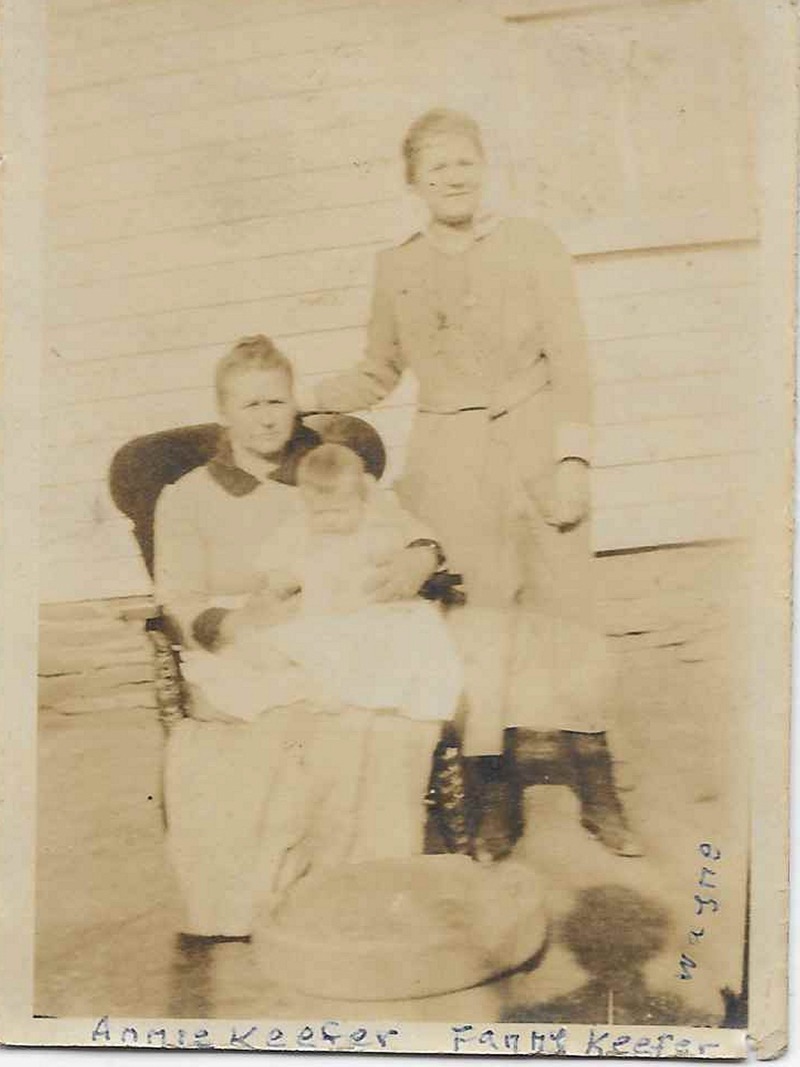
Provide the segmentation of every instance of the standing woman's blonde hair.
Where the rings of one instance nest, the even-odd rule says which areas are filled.
[[[405,176],[408,183],[412,185],[416,178],[416,166],[419,155],[425,143],[438,136],[453,134],[466,137],[472,141],[483,158],[485,154],[480,129],[476,121],[465,113],[455,110],[443,108],[431,109],[415,120],[409,128],[403,141],[402,152],[405,163]]]

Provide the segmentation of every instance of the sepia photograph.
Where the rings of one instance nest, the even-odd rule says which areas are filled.
[[[798,64],[796,5],[785,0],[41,0],[9,0],[4,84],[3,669],[7,827],[0,889],[7,895],[0,1040],[13,1044],[715,1059],[773,1058],[785,1050]]]

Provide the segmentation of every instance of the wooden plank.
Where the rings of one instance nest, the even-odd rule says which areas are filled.
[[[736,457],[717,457],[710,459],[683,460],[667,463],[596,470],[593,475],[593,499],[596,515],[619,509],[648,511],[652,505],[660,507],[671,502],[685,503],[694,500],[702,512],[704,500],[715,499],[733,491],[738,468]],[[42,489],[41,508],[45,528],[57,535],[60,529],[76,524],[92,527],[120,519],[111,499],[104,470],[96,480],[46,486]],[[406,437],[414,411],[409,407],[375,410],[367,416],[387,444],[401,457],[396,442]]]
[[[699,589],[717,586],[720,570],[729,567],[741,574],[746,565],[747,549],[736,543],[716,544],[712,549],[704,545],[684,545],[678,548],[641,553],[633,557],[625,554],[607,556],[598,561],[597,567],[599,596],[602,602],[625,601],[650,598],[662,592],[669,595],[680,590],[685,596]]]
[[[55,487],[88,482],[98,483],[106,479],[114,454],[129,438],[124,431],[115,437],[101,440],[93,440],[65,448],[51,445],[44,447],[42,451],[42,474],[41,483],[43,487]]]
[[[139,198],[103,201],[66,208],[51,215],[49,235],[51,247],[56,248],[104,242],[139,235],[211,225],[273,215],[288,214],[402,198],[399,166],[393,162],[354,167],[351,162],[348,166],[317,170],[307,173],[276,175],[272,177],[194,185],[177,193],[162,193]]]
[[[132,556],[126,560],[99,560],[90,568],[64,568],[57,561],[51,564],[44,560],[41,572],[39,586],[45,603],[64,602],[146,595],[152,592],[152,584],[140,559]]]
[[[622,464],[657,462],[666,459],[740,452],[748,448],[745,419],[721,400],[721,393],[709,383],[704,393],[695,396],[689,381],[677,384],[669,380],[659,384],[649,397],[641,395],[640,410],[683,413],[676,417],[660,417],[597,425],[595,450],[597,466],[617,466]],[[54,410],[46,428],[48,438],[54,443],[65,445],[76,441],[118,439],[121,433],[150,432],[137,426],[141,419],[154,429],[200,421],[213,417],[213,406],[209,382],[211,369],[220,352],[205,353],[204,364],[194,367],[188,357],[184,366],[192,371],[189,388],[181,366],[174,374],[180,386],[156,396],[149,390],[99,400],[92,396],[91,384],[85,383],[81,394],[92,398],[67,405],[61,401],[56,383],[48,397]],[[740,396],[736,387],[723,383],[733,401]],[[135,379],[137,371],[148,369],[133,361],[129,375]],[[693,408],[710,410],[697,414],[685,414]],[[385,403],[396,404],[396,392]],[[631,383],[634,392],[639,392],[638,383]],[[192,405],[204,397],[195,411]],[[320,377],[330,375],[329,368]]]
[[[77,401],[164,391],[201,385],[210,376],[214,363],[224,350],[220,345],[214,344],[150,355],[139,353],[130,356],[74,361],[67,360],[55,344],[48,358],[45,382],[45,402],[59,406]],[[601,393],[612,383],[630,381],[642,384],[666,379],[714,373],[739,373],[752,354],[754,341],[749,335],[708,332],[597,342],[590,347],[596,392]],[[300,375],[342,370],[357,361],[364,349],[365,331],[361,328],[321,334],[308,334],[276,338],[293,361]]]
[[[731,513],[731,504],[727,494],[703,500],[674,501],[661,505],[652,505],[644,510],[641,506],[596,511],[593,529],[593,551],[623,550],[629,548],[675,544],[687,541],[730,538],[738,535],[737,525]]]
[[[289,129],[293,139],[331,136],[330,132],[355,122],[384,122],[390,125],[400,110],[405,120],[405,109],[397,106],[402,84],[392,84],[387,55],[382,80],[368,91],[360,84],[270,98],[260,97],[214,108],[199,106],[189,98],[190,110],[169,114],[142,114],[135,119],[53,131],[50,142],[51,174],[73,167],[78,159],[83,166],[172,152],[176,146],[189,150],[211,143],[235,142],[239,137],[281,139]]]
[[[201,386],[210,379],[215,363],[225,348],[215,344],[149,355],[141,353],[129,356],[70,362],[49,353],[45,381],[45,406],[59,407],[77,402],[168,391]],[[664,338],[664,345],[652,350],[643,343],[631,351],[606,353],[601,359],[593,350],[593,369],[598,393],[611,382],[654,382],[695,374],[730,373],[743,366],[742,360],[749,347],[745,340],[720,335],[720,343],[706,342],[703,334],[686,337]],[[276,338],[293,361],[298,373],[302,375],[344,370],[355,362],[364,350],[365,330],[357,328],[322,334]],[[735,341],[741,342],[737,352]]]
[[[580,294],[583,300],[590,301],[616,296],[671,290],[693,290],[755,284],[757,267],[754,246],[750,244],[732,244],[720,246],[701,246],[681,249],[669,248],[626,252],[622,254],[579,258],[576,264]]]
[[[754,286],[745,285],[716,287],[700,290],[682,290],[621,295],[585,302],[584,315],[588,336],[594,340],[645,336],[697,330],[733,331],[752,329],[756,313]]]
[[[718,653],[724,647],[728,636],[721,622],[725,617],[725,596],[719,590],[695,591],[691,593],[667,594],[660,592],[647,599],[619,601],[603,605],[601,615],[606,632],[611,635],[639,639],[652,636],[663,645],[675,643],[676,651],[700,640],[701,634],[706,633],[705,643],[716,647]]]
[[[251,218],[389,200],[401,201],[405,192],[397,161],[356,166],[348,166],[297,174],[286,174],[257,179],[217,182],[192,186],[178,194],[159,194],[139,198],[103,201],[66,208],[51,213],[50,238],[52,247],[73,246]],[[590,301],[616,295],[676,289],[691,289],[748,284],[754,280],[754,262],[750,245],[717,248],[713,247],[592,257],[577,260],[579,284],[582,300]]]
[[[244,333],[260,331],[282,336],[364,325],[368,317],[370,287],[362,285],[341,289],[321,289],[257,300],[233,299],[229,282],[213,302],[144,316],[126,316],[107,320],[51,327],[49,343],[66,359],[72,361],[157,352],[218,343],[226,344]],[[635,305],[624,297],[616,315],[603,309],[603,322],[598,322],[597,304],[587,316],[587,329],[592,340],[616,340],[613,331],[625,331],[625,337],[636,339],[647,335],[670,336],[674,333],[711,332],[718,341],[721,327],[734,327],[728,316],[737,315],[745,333],[752,325],[752,310],[745,299],[738,308],[735,299],[740,289],[709,291],[708,299],[702,300],[694,293],[649,294]],[[357,253],[349,261],[362,278],[367,255],[359,264]],[[275,227],[271,231],[276,239],[289,240],[288,229]],[[248,270],[251,291],[258,287],[257,271]],[[313,229],[305,234],[293,234],[293,241],[311,241]],[[668,329],[668,322],[655,316],[671,314],[673,330]],[[252,245],[257,238],[247,233],[240,240]],[[386,221],[373,219],[373,235]],[[259,226],[259,244],[264,240],[265,230]],[[238,277],[234,267],[231,282]],[[622,319],[625,325],[610,325]],[[220,255],[230,251],[221,247]]]
[[[682,546],[673,550],[692,555],[688,566],[681,560],[665,574],[663,558],[650,552],[630,556],[623,553],[598,559],[596,565],[599,582],[600,600],[605,618],[627,619],[632,626],[645,629],[654,622],[650,617],[657,604],[673,604],[677,610],[671,622],[678,621],[681,607],[702,602],[702,613],[707,614],[730,600],[731,590],[719,585],[720,557],[733,559],[740,550],[737,541],[719,541],[711,548],[704,544]],[[57,542],[52,541],[46,545],[49,565],[80,565],[89,570],[95,562],[122,561],[138,558],[139,550],[133,537],[129,521],[120,514],[98,522],[76,522]]]
[[[178,390],[161,394],[148,394],[74,405],[55,412],[48,419],[45,428],[45,444],[51,447],[70,447],[74,444],[91,441],[118,440],[121,434],[130,437],[167,428],[216,420],[216,409],[212,386],[210,382],[202,387]],[[394,396],[384,402],[387,409],[399,406]]]
[[[268,100],[294,93],[338,88],[344,86],[377,84],[386,72],[386,54],[372,42],[331,50],[307,51],[285,56],[271,56],[262,63],[218,63],[202,69],[160,74],[150,78],[132,77],[126,80],[51,94],[50,129],[64,133],[71,128],[137,120],[148,114],[167,114],[200,107],[215,108],[227,104],[256,99]]]
[[[166,0],[132,3],[107,0],[104,4],[85,0],[49,0],[50,15],[49,28],[51,54],[69,51],[78,51],[138,40],[141,36],[177,34],[192,30],[221,28],[227,25],[256,22],[263,23],[295,17],[304,13],[333,9],[338,11],[364,6],[363,0],[266,0],[216,0],[212,3],[199,6],[192,0]]]
[[[610,503],[628,504],[637,500],[646,504],[659,499],[694,498],[705,493],[705,488],[715,474],[720,476],[717,485],[731,484],[741,461],[738,454],[733,454],[606,467],[597,466],[592,475],[598,507],[605,499]],[[116,434],[79,442],[51,444],[44,450],[44,486],[60,487],[89,482],[99,483],[105,480],[113,454],[123,443],[145,429],[124,427]],[[381,423],[381,414],[370,413],[366,417],[375,420],[380,432],[392,438],[393,447],[402,450],[413,414],[413,384],[409,379],[409,388],[397,391],[388,410],[403,413],[395,416],[392,424]],[[598,436],[598,451],[603,452],[603,436],[602,432]],[[160,428],[169,428],[165,420]],[[185,421],[202,421],[198,418]]]
[[[354,248],[310,250],[305,252],[174,269],[167,288],[159,276],[137,275],[128,279],[100,279],[76,285],[60,284],[52,294],[52,323],[81,322],[183,307],[194,307],[227,299],[246,299],[329,287],[334,278],[338,284],[368,284],[375,253],[385,240]],[[671,288],[665,292],[654,285],[644,286],[645,273],[641,272],[639,296],[651,297],[645,315],[653,303],[680,304],[690,308],[689,328],[699,320],[705,330],[709,319],[698,309],[718,305],[717,317],[724,313],[719,302],[748,285],[726,284],[736,274],[743,279],[750,271],[744,263],[741,270],[725,272],[718,282],[710,272],[705,277],[705,285],[698,288]],[[619,299],[622,303],[615,334],[642,320],[627,314],[633,295],[620,293],[602,298],[583,295],[583,308],[592,334],[610,330],[608,325],[619,305],[597,309],[606,301]],[[341,184],[342,202],[338,206],[349,210],[357,205],[369,210],[376,206],[390,214],[397,204],[391,196],[372,200],[371,189],[343,180]],[[209,214],[220,219],[229,211],[234,219],[247,218],[245,205],[229,208],[223,203],[209,207]],[[303,207],[302,190],[295,214],[304,215],[313,210],[325,212],[322,192]],[[395,232],[412,232],[415,220],[409,210],[404,217],[400,209],[393,227]],[[282,204],[272,217],[282,220],[290,216]],[[741,327],[730,331],[733,344],[742,334]],[[130,233],[147,231],[131,225]],[[288,190],[291,180],[281,184]]]
[[[102,279],[79,286],[59,286],[51,289],[49,322],[54,326],[67,325],[162,313],[172,309],[199,308],[228,302],[254,300],[309,292],[335,287],[365,286],[371,284],[376,252],[383,242],[353,248],[321,249],[273,256],[268,254],[252,259],[212,264],[126,278]]]
[[[261,332],[281,336],[354,328],[366,323],[370,298],[369,288],[332,289],[257,301],[224,303],[183,311],[178,310],[149,317],[133,317],[80,325],[55,327],[50,334],[51,344],[70,362],[122,356],[129,356],[216,345],[222,350],[234,343],[238,337]]]
[[[43,560],[42,589],[47,591],[47,599],[62,600],[143,594],[149,592],[149,582],[133,538],[123,520],[110,520],[89,530],[85,528],[67,544],[52,549]],[[647,629],[655,627],[662,631],[681,625],[697,615],[697,581],[671,593],[663,585],[663,565],[658,558],[645,585],[657,583],[658,593],[604,603],[603,618],[610,629]],[[725,522],[724,507],[710,501],[706,509],[691,500],[688,506],[671,505],[669,514],[650,512],[650,524],[641,523],[636,531],[626,524],[625,516],[613,512],[599,513],[596,519],[595,549],[602,551],[603,545],[612,541],[626,540],[631,549],[652,542],[653,532],[662,529],[658,524],[663,517],[669,520],[666,529],[679,541],[699,528],[698,521],[716,528],[721,536],[730,536],[731,528]],[[710,588],[703,593],[703,613],[718,611],[722,599],[718,589]],[[625,568],[626,580],[630,570],[630,558],[616,557],[614,562]],[[603,571],[609,561],[604,559],[601,563],[601,586],[608,587]],[[636,558],[637,563],[646,560],[645,556]],[[700,548],[686,551],[709,552]],[[613,586],[619,589],[619,581],[614,581]]]
[[[725,415],[698,416],[607,426],[595,434],[595,464],[599,467],[611,467],[624,464],[657,462],[667,460],[705,456],[733,454],[747,450],[748,444],[743,438],[743,421],[741,415]]]
[[[752,357],[755,341],[753,333],[744,330],[733,332],[722,330],[684,333],[680,332],[642,337],[622,338],[591,342],[590,349],[594,378],[597,385],[614,381],[653,379],[743,368],[746,360]]]
[[[658,625],[663,631],[664,609],[675,623],[686,617],[687,597],[696,603],[699,587],[703,589],[704,610],[712,610],[718,598],[717,557],[739,551],[736,545],[719,544],[712,548],[696,547],[680,548],[669,553],[669,567],[664,562],[665,550],[629,557],[623,555],[608,557],[598,561],[600,588],[604,594],[604,618],[627,629]],[[48,600],[86,599],[101,596],[143,594],[149,592],[149,582],[124,519],[110,519],[103,523],[74,529],[71,545],[53,546],[43,561],[42,587]],[[597,516],[597,547],[601,551],[605,542],[618,539],[613,531],[626,522],[624,518],[609,513]],[[675,507],[669,508],[673,516],[671,531],[691,532],[693,517],[704,517],[695,500],[675,518]],[[629,547],[639,547],[652,539],[644,528],[640,545],[632,544],[635,538],[628,532]],[[660,618],[651,618],[655,604],[664,605]],[[716,510],[712,506],[706,517]]]
[[[42,485],[55,487],[85,482],[99,482],[105,480],[114,452],[133,436],[123,426],[117,433],[71,444],[66,448],[59,444],[49,443],[44,450],[42,466]],[[396,441],[400,441],[406,432],[406,425],[413,415],[417,385],[411,375],[406,375],[390,398],[375,412],[362,417],[380,419],[382,409],[403,410],[396,427],[389,427]],[[210,366],[208,372],[197,376],[197,389],[208,389]],[[45,436],[49,436],[52,422],[47,421]],[[193,422],[201,421],[199,416]],[[382,426],[382,433],[388,429]]]
[[[601,467],[741,452],[749,448],[745,422],[741,413],[717,412],[625,422],[600,426],[595,434],[595,463]],[[52,393],[54,410],[45,427],[48,441],[54,445],[66,446],[79,441],[117,439],[123,432],[132,435],[170,426],[184,425],[215,417],[211,384],[186,387],[156,395],[151,392],[69,405],[58,405],[56,392]],[[682,392],[679,387],[672,389],[671,406],[680,411]],[[714,406],[714,390],[709,390],[704,406]],[[655,407],[659,404],[657,388],[652,402]],[[195,380],[208,379],[203,371]],[[393,404],[394,398],[390,397],[386,404]],[[664,387],[669,394],[668,382]]]
[[[53,256],[54,322],[79,322],[94,319],[110,319],[148,309],[194,307],[273,292],[309,291],[341,278],[340,264],[362,283],[378,246],[411,229],[411,216],[404,218],[391,200],[378,203],[251,219],[233,225],[191,228],[178,236],[171,233],[153,234],[93,247],[66,249]],[[751,327],[754,319],[753,289],[747,285],[653,291],[583,301],[584,316],[589,337],[594,341],[655,336],[676,332],[729,330],[734,336]],[[172,272],[169,287],[160,275]],[[264,274],[264,286],[258,285],[259,274]],[[130,284],[120,280],[132,276]]]
[[[53,603],[133,596],[148,596],[152,591],[152,586],[134,544],[131,539],[129,555],[108,559],[99,559],[91,567],[65,568],[56,561],[45,563],[40,584],[45,603]],[[710,560],[700,569],[705,573],[712,567],[714,558],[721,553],[727,559],[730,545],[719,544],[692,548],[665,549],[640,555],[608,557],[597,561],[602,586],[606,586],[605,573],[611,564],[622,576],[613,580],[614,588],[626,591],[643,583],[651,586],[670,582],[674,573],[684,573],[683,561],[685,557]],[[643,628],[652,624],[664,630],[663,616],[659,618],[654,603],[648,612],[646,603],[639,612],[635,600],[630,602],[623,615],[614,614],[608,618],[609,629]],[[690,621],[694,617],[684,606],[685,594],[666,605],[666,609],[671,618]],[[647,566],[646,574],[642,574],[643,565]]]
[[[315,211],[306,213],[253,219],[223,225],[198,227],[175,233],[145,235],[96,246],[62,249],[54,255],[50,281],[53,286],[82,284],[96,280],[167,271],[206,264],[227,262],[322,249],[350,248],[395,240],[408,233],[395,204],[387,203]]]
[[[214,344],[150,355],[138,354],[110,359],[69,362],[50,353],[45,379],[45,406],[57,409],[76,403],[103,401],[112,397],[139,396],[204,387],[211,382],[216,361],[225,353],[226,345]],[[299,377],[338,372],[353,364],[364,350],[365,330],[358,328],[299,335],[291,337],[272,335],[293,363]]]
[[[131,437],[175,426],[187,425],[215,420],[215,405],[211,386],[202,388],[148,396],[132,400],[106,401],[100,404],[78,405],[48,419],[45,429],[45,444],[54,447],[70,447],[76,443],[107,439],[118,439],[121,434]]]
[[[639,9],[658,6],[697,3],[699,0],[500,0],[497,6],[498,13],[509,22],[523,22],[544,19],[560,18],[618,11],[634,8]]]
[[[124,159],[101,164],[86,165],[77,159],[69,170],[50,176],[50,204],[56,211],[63,205],[90,204],[97,201],[116,201],[129,197],[159,197],[165,193],[207,183],[222,183],[350,166],[365,166],[376,162],[397,159],[400,131],[385,122],[360,122],[336,131],[336,135],[312,140],[287,128],[278,136],[255,138],[241,136],[234,141],[205,144],[188,150],[177,145],[169,152]]]
[[[597,469],[592,474],[592,489],[594,505],[599,511],[620,507],[648,506],[673,501],[701,500],[719,495],[721,489],[730,488],[737,484],[741,468],[741,459],[737,456],[716,456],[647,464]]]
[[[225,351],[224,346],[211,346],[187,351],[121,357],[115,360],[97,360],[63,366],[65,361],[50,357],[46,373],[45,407],[58,420],[72,404],[99,404],[117,398],[145,398],[152,395],[207,388],[213,377],[213,368]],[[298,379],[305,380],[327,377],[352,365],[365,348],[364,330],[338,330],[330,333],[274,338],[291,360]],[[385,402],[400,402],[406,388],[416,387],[416,380],[408,374]]]
[[[115,562],[123,566],[138,560],[140,553],[128,523],[107,522],[94,528],[84,527],[75,529],[70,536],[46,553],[46,565],[49,570],[57,566],[65,569],[86,571],[89,576],[95,567],[102,569],[104,564]]]
[[[199,69],[224,57],[226,62],[262,61],[269,56],[345,46],[369,41],[388,20],[382,5],[369,3],[362,6],[357,18],[342,17],[335,10],[308,13],[282,21],[272,22],[264,18],[195,30],[191,23],[178,32],[162,35],[144,26],[146,36],[96,49],[91,46],[60,52],[56,50],[51,59],[51,89],[56,92],[80,86],[172,72],[184,69]],[[404,0],[412,18],[420,8],[419,0]]]
[[[196,330],[197,343],[192,345],[190,336],[183,334],[184,350],[165,348],[150,356],[134,348],[130,354],[108,359],[109,352],[96,337],[100,358],[93,360],[84,348],[74,360],[75,348],[62,343],[60,360],[51,359],[44,405],[64,412],[76,403],[100,404],[113,398],[144,398],[153,393],[199,389],[210,380],[216,360],[239,335],[273,325],[282,327],[272,335],[285,342],[294,316],[301,315],[304,324],[308,322],[307,306],[281,300],[273,302],[194,313],[189,321],[164,322],[165,330]],[[658,419],[728,413],[742,409],[746,401],[741,380],[727,367],[720,372],[674,376],[665,371],[662,378],[605,382],[595,388],[595,420],[598,426],[614,426]],[[350,366],[363,350],[363,330],[346,325],[349,319],[362,321],[358,303],[337,306],[332,303],[317,308],[318,323],[329,323],[310,345],[301,333],[295,346],[283,345],[301,375],[329,374]],[[200,342],[217,333],[215,344],[205,346]],[[367,299],[367,290],[361,291],[361,302]],[[344,329],[332,324],[344,321]]]
[[[53,26],[53,21],[56,16],[60,17],[69,18],[107,11],[119,7],[127,2],[127,0],[48,0],[48,25]]]
[[[736,375],[729,373],[698,374],[641,381],[634,380],[604,384],[595,390],[595,421],[598,426],[626,424],[635,424],[646,420],[665,419],[698,415],[731,413],[743,409],[747,397],[743,394],[743,384]]]
[[[43,527],[46,532],[43,544],[54,544],[60,532],[75,526],[99,527],[111,520],[119,520],[119,514],[111,499],[106,480],[95,482],[87,482],[74,485],[47,487],[43,487],[40,499],[40,511]],[[66,543],[70,538],[60,538]]]

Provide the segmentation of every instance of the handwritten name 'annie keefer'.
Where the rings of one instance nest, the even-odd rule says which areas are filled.
[[[391,1026],[347,1026],[335,1021],[286,1027],[244,1023],[216,1027],[212,1024],[191,1028],[145,1024],[122,1024],[105,1015],[92,1027],[91,1040],[94,1045],[151,1048],[317,1051],[356,1051],[395,1052],[422,1051],[417,1041],[405,1042],[399,1029]],[[431,1051],[473,1054],[489,1054],[661,1058],[710,1059],[720,1044],[677,1032],[655,1032],[646,1036],[598,1027],[589,1028],[588,1034],[574,1034],[564,1027],[542,1030],[501,1027],[477,1027],[471,1024],[451,1024]]]

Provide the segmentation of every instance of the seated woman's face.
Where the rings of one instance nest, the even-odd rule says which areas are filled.
[[[297,412],[290,377],[280,369],[248,369],[231,374],[224,383],[220,404],[220,414],[229,434],[232,445],[261,458],[271,458],[278,454],[292,436]]]
[[[413,188],[426,204],[434,220],[451,225],[471,222],[479,208],[485,182],[485,160],[479,148],[471,138],[463,134],[449,133],[435,136],[423,142],[415,163]]]

